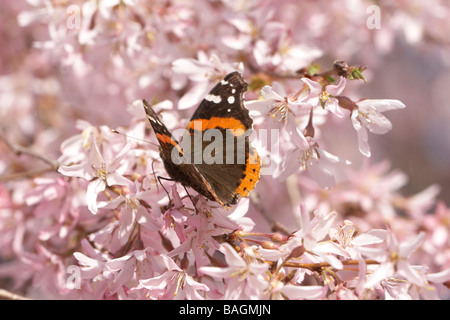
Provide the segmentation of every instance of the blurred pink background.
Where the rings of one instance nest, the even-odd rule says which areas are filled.
[[[407,196],[413,195],[434,184],[442,187],[438,197],[450,206],[450,87],[450,2],[437,0],[427,1],[412,0],[376,1],[380,15],[380,29],[370,29],[367,24],[373,2],[364,0],[330,1],[209,0],[197,1],[49,1],[1,0],[0,8],[0,133],[10,141],[53,159],[59,158],[61,142],[79,132],[76,126],[77,120],[84,120],[95,126],[119,127],[129,125],[132,118],[126,107],[139,98],[173,101],[175,115],[180,100],[193,85],[186,75],[174,71],[172,62],[182,59],[198,59],[201,50],[208,59],[215,53],[223,63],[233,64],[241,59],[247,64],[246,75],[253,73],[248,66],[252,51],[246,47],[238,49],[225,45],[230,38],[249,39],[252,44],[261,39],[278,45],[265,28],[271,21],[286,38],[286,46],[307,45],[324,53],[317,61],[325,69],[330,69],[335,60],[345,60],[349,65],[369,67],[364,73],[368,83],[349,81],[344,94],[353,99],[398,99],[406,105],[405,109],[386,112],[385,116],[393,123],[393,129],[383,136],[369,134],[373,164],[387,159],[391,164],[391,170],[403,171],[410,179],[401,191]],[[358,151],[357,136],[349,118],[331,121],[323,129],[327,151],[349,160],[358,168],[365,159]],[[0,219],[16,218],[33,211],[24,205],[19,181],[0,183],[0,196],[5,196],[5,214],[0,210]],[[0,177],[42,167],[42,163],[31,157],[14,155],[5,143],[0,142]],[[14,257],[12,240],[23,228],[16,231],[13,224],[4,223],[5,230],[0,246],[5,248],[1,255]],[[67,29],[67,7],[70,3],[83,8],[81,29]],[[241,17],[252,20],[253,25],[239,25]],[[29,181],[22,185],[23,191],[35,186]],[[34,224],[24,220],[33,232]],[[192,114],[192,109],[180,113]],[[283,210],[274,202],[275,209]],[[23,207],[16,209],[17,202]]]

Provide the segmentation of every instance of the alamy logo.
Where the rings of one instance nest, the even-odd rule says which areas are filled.
[[[178,164],[246,164],[246,154],[250,150],[246,149],[246,143],[252,133],[252,130],[245,131],[240,129],[235,130],[229,129],[224,130],[216,129],[209,129],[201,132],[194,120],[194,129],[193,134],[186,130],[182,130],[183,136],[179,145],[181,149],[175,148],[172,149],[171,159],[173,163]]]
[[[261,175],[272,175],[276,165],[269,159],[276,159],[279,155],[279,130],[275,129],[259,129],[257,132],[253,130],[231,129],[209,129],[202,131],[200,125],[194,122],[193,130],[179,129],[173,131],[173,137],[180,137],[180,143],[171,150],[171,160],[175,165],[186,164],[206,165],[217,164],[256,164],[259,158],[249,156],[250,149],[254,149],[249,141],[256,135],[259,148],[257,148],[262,160]]]
[[[79,30],[81,27],[81,7],[77,5],[71,5],[67,7],[66,12],[66,17],[67,15],[66,21],[66,25],[67,29],[72,30]]]
[[[81,287],[81,270],[79,266],[73,265],[69,265],[66,270],[66,274],[67,272],[68,276],[66,279],[66,288],[71,290],[76,289],[80,289]]]
[[[380,29],[381,27],[381,10],[379,6],[375,5],[371,5],[367,8],[366,12],[371,15],[367,18],[366,23],[367,28],[372,30],[375,29]]]

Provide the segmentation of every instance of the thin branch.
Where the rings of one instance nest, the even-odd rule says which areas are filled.
[[[46,173],[55,171],[55,169],[53,168],[42,168],[44,169],[39,169],[22,172],[15,173],[3,176],[0,176],[0,182],[4,182],[19,179],[30,178],[39,176]]]
[[[25,154],[40,160],[50,165],[51,166],[53,170],[57,170],[59,168],[59,164],[57,161],[53,160],[42,154],[36,152],[32,150],[11,142],[6,138],[4,134],[0,134],[0,138],[14,153],[18,155]]]
[[[0,289],[0,300],[30,300],[29,298],[13,293],[3,289]]]
[[[320,263],[305,263],[289,262],[285,262],[284,264],[283,262],[283,267],[287,267],[300,268],[307,269],[313,271],[319,271],[322,269],[327,268],[332,266],[328,263],[324,262]],[[341,261],[344,266],[359,265],[359,260],[346,260],[342,261]],[[365,263],[369,265],[370,264],[378,264],[380,263],[374,260],[365,260]],[[275,265],[278,263],[275,261],[264,261],[267,263],[271,265]]]
[[[308,269],[308,270],[320,272],[322,269],[332,267],[332,265],[326,262],[314,263],[306,263],[292,262],[286,261],[282,263],[281,267],[286,267],[299,268]],[[345,266],[359,265],[359,260],[344,260],[340,262]],[[277,267],[278,261],[263,260],[272,267]],[[364,261],[367,265],[376,264],[380,263],[375,260],[371,260],[369,259]],[[233,243],[228,242],[237,252],[241,252],[240,246],[233,245]]]
[[[8,181],[18,179],[28,178],[35,177],[48,172],[55,171],[59,168],[60,164],[56,161],[44,155],[22,146],[18,144],[12,142],[8,140],[4,134],[0,132],[0,140],[4,142],[6,146],[18,156],[24,154],[42,161],[50,166],[50,168],[37,169],[33,169],[28,171],[14,173],[0,177],[0,182]]]

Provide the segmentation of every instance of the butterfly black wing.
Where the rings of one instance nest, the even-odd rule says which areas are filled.
[[[248,196],[249,192],[253,190],[259,178],[261,162],[256,150],[250,146],[249,137],[249,131],[252,125],[252,120],[243,104],[244,94],[247,89],[247,84],[239,72],[232,72],[226,76],[206,95],[189,121],[186,134],[180,143],[175,140],[148,103],[144,100],[145,111],[160,144],[161,154],[165,167],[170,177],[186,186],[191,187],[209,199],[214,200],[224,205],[235,204],[239,198]],[[183,155],[183,163],[174,163],[174,154]],[[196,138],[200,135],[200,144],[196,143]],[[214,139],[205,139],[209,135],[214,136]]]
[[[242,124],[244,129],[247,130],[251,129],[253,122],[249,115],[249,111],[243,106],[244,94],[247,90],[248,86],[246,82],[239,72],[235,71],[227,75],[219,82],[215,85],[202,101],[192,116],[190,121],[201,119],[213,120],[219,118],[224,119],[228,119],[232,118],[238,120]]]
[[[177,141],[172,135],[165,125],[161,121],[149,103],[144,98],[143,103],[145,112],[160,145],[160,155],[163,161],[166,170],[170,177],[186,186],[192,187],[195,190],[209,199],[212,200],[219,201],[214,195],[211,188],[195,167],[191,164],[187,163],[174,163],[174,158],[177,156],[182,157],[183,151]]]
[[[227,205],[234,204],[242,197],[246,197],[254,188],[259,177],[261,162],[256,150],[250,146],[249,135],[253,122],[249,115],[249,111],[243,106],[244,94],[247,89],[247,84],[239,72],[231,72],[213,88],[203,100],[193,115],[187,127],[192,137],[201,131],[204,138],[209,129],[215,129],[216,133],[222,135],[222,144],[214,142],[204,141],[200,151],[192,143],[192,149],[196,152],[202,151],[203,161],[194,165],[209,184],[220,202]],[[209,148],[214,152],[213,156],[206,154],[208,148],[212,143],[216,143],[217,149]],[[215,158],[213,163],[205,161],[208,156]],[[221,146],[222,158],[217,155],[217,150]],[[230,137],[234,140],[232,144],[226,141]]]

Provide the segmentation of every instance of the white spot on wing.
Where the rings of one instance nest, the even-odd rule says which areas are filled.
[[[233,96],[229,96],[227,100],[229,104],[233,104],[235,101],[235,97]]]
[[[208,94],[205,98],[205,100],[216,103],[216,104],[220,103],[222,99],[221,98],[220,96],[211,94]]]

